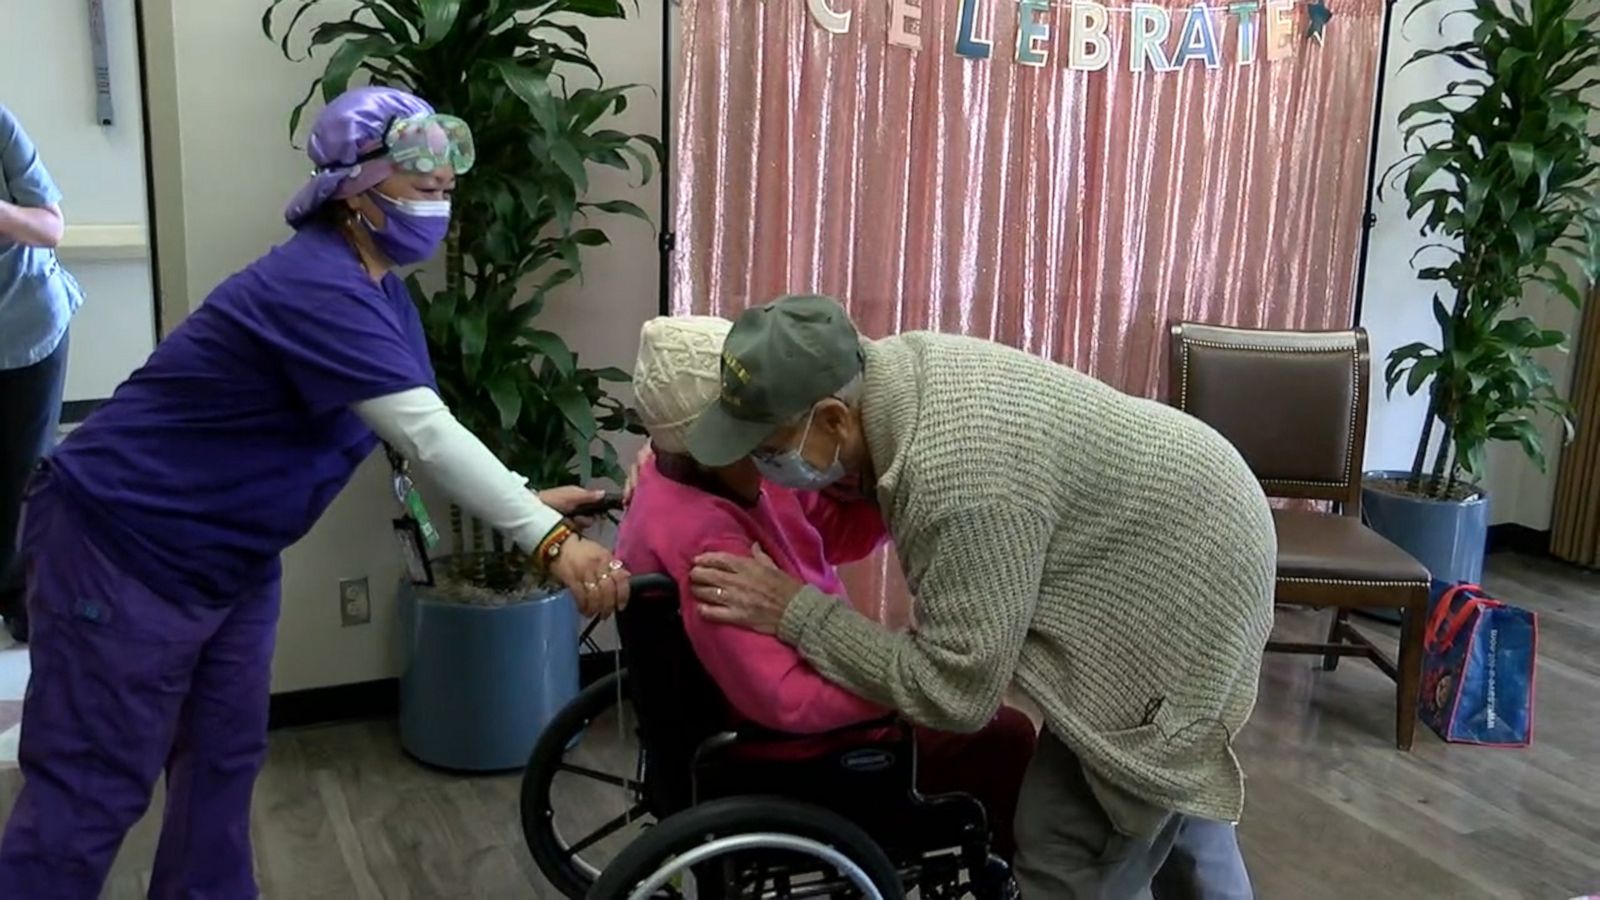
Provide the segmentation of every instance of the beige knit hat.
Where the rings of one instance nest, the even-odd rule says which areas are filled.
[[[717,400],[720,390],[720,359],[724,341],[732,326],[729,320],[708,316],[664,316],[648,320],[641,330],[639,350],[634,372],[634,384],[637,412],[657,449],[670,453],[686,453],[685,435],[697,418]]]

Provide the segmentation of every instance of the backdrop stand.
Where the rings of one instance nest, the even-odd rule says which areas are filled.
[[[1366,191],[1361,240],[1359,248],[1354,300],[1352,314],[1352,327],[1360,326],[1366,287],[1366,280],[1372,234],[1377,222],[1375,207],[1379,175],[1377,171],[1381,130],[1383,126],[1384,92],[1386,83],[1394,7],[1397,0],[1386,0],[1384,5],[1374,99],[1366,182]]]
[[[673,98],[672,87],[672,8],[677,5],[677,0],[665,0],[660,4],[662,12],[660,34],[661,65],[660,76],[660,139],[666,150],[659,175],[659,296],[658,309],[660,315],[669,315],[671,311],[670,283],[672,254],[676,247],[676,236],[672,228],[671,202],[672,116]]]

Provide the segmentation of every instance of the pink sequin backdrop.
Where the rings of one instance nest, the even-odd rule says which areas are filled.
[[[979,35],[993,41],[992,58],[972,61],[953,52],[960,0],[921,0],[920,51],[889,43],[891,0],[828,0],[827,6],[852,14],[849,32],[835,35],[815,25],[805,0],[685,0],[674,153],[676,258],[672,281],[674,311],[728,315],[790,291],[819,291],[842,299],[868,336],[926,328],[988,337],[1079,368],[1130,392],[1157,397],[1162,389],[1167,326],[1179,319],[1268,327],[1338,328],[1351,321],[1383,0],[1327,0],[1334,14],[1321,45],[1306,38],[1308,6],[1293,7],[1292,57],[1266,59],[1267,30],[1257,29],[1257,60],[1241,66],[1237,16],[1216,15],[1222,63],[1212,70],[1197,60],[1176,71],[1133,73],[1128,69],[1128,13],[1111,12],[1112,61],[1104,71],[1066,69],[1068,5],[1058,3],[1037,17],[1050,29],[1045,67],[1016,63],[1017,2],[977,0]],[[891,554],[849,572],[852,598],[888,622],[905,622],[904,587]],[[1187,7],[1174,6],[1172,47]]]

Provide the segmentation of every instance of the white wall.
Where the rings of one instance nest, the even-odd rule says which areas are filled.
[[[307,174],[308,162],[287,144],[286,116],[321,67],[286,62],[259,30],[261,0],[195,0],[172,4],[179,138],[182,166],[186,290],[191,304],[199,303],[212,286],[286,236],[280,209]],[[285,555],[284,605],[274,672],[274,691],[285,691],[377,679],[398,674],[393,638],[394,589],[400,570],[388,523],[395,512],[381,459],[370,460],[309,536]],[[564,334],[589,363],[631,366],[638,327],[656,308],[656,256],[653,233],[644,224],[621,219],[604,223],[616,244],[587,255],[588,280],[552,302],[543,324]],[[610,80],[658,84],[660,22],[647,2],[643,18],[593,27],[593,56]],[[370,577],[374,605],[372,625],[345,629],[338,624],[337,583],[342,577]],[[595,174],[595,190],[656,210],[657,185],[632,190],[608,171]],[[640,92],[619,127],[655,133],[659,107],[656,95]]]
[[[104,398],[147,356],[154,344],[154,302],[146,244],[147,206],[142,117],[133,0],[108,0],[104,3],[115,112],[114,125],[103,128],[98,122],[87,3],[0,0],[0,100],[15,113],[39,148],[43,160],[64,193],[63,210],[69,225],[60,257],[84,289],[86,304],[74,323],[66,390],[67,400]]]
[[[1388,352],[1418,339],[1437,345],[1438,329],[1431,312],[1431,298],[1438,285],[1417,281],[1411,262],[1412,255],[1429,240],[1418,235],[1417,226],[1405,218],[1406,202],[1399,190],[1387,191],[1375,208],[1377,222],[1372,237],[1361,323],[1370,331],[1375,391],[1371,404],[1366,462],[1368,468],[1409,469],[1427,406],[1423,396],[1411,397],[1400,387],[1393,398],[1383,397],[1381,377]],[[1422,9],[1403,30],[1399,22],[1415,5],[1410,1],[1393,7],[1396,22],[1387,61],[1388,70],[1379,143],[1379,174],[1403,156],[1396,118],[1409,103],[1438,95],[1449,81],[1462,78],[1460,68],[1446,60],[1433,59],[1400,70],[1418,49],[1471,38],[1466,16],[1458,16],[1445,23],[1443,38],[1438,33],[1439,18],[1452,8],[1447,4]],[[1486,484],[1491,498],[1491,516],[1494,523],[1516,523],[1540,530],[1549,528],[1559,448],[1560,427],[1547,422],[1546,437],[1551,459],[1548,473],[1541,473],[1515,445],[1491,444]],[[1531,293],[1523,309],[1547,327],[1571,329],[1578,319],[1567,302],[1543,292]],[[1569,381],[1569,356],[1552,353],[1545,359],[1559,385]],[[1427,255],[1417,261],[1427,265]]]

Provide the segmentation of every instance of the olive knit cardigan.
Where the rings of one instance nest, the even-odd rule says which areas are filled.
[[[1175,409],[1123,394],[1083,374],[998,344],[946,335],[913,333],[864,344],[865,376],[860,410],[880,504],[917,604],[917,630],[896,634],[809,587],[790,603],[778,632],[828,678],[933,727],[975,731],[995,713],[1012,682],[1039,705],[1051,732],[1075,753],[1095,782],[1105,782],[1159,809],[1237,822],[1243,803],[1243,775],[1230,745],[1253,708],[1263,648],[1271,627],[1276,545],[1270,511],[1259,485],[1234,447],[1209,427]]]

